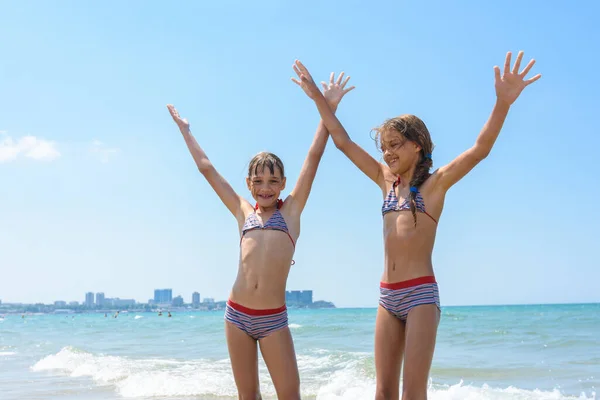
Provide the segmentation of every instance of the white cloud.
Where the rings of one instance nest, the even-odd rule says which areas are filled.
[[[98,140],[93,140],[90,150],[102,163],[106,163],[110,161],[110,159],[120,151],[120,149],[107,147],[105,144]]]
[[[33,159],[37,161],[51,161],[57,159],[62,154],[57,150],[55,142],[37,138],[34,136],[25,136],[17,140],[9,136],[6,131],[0,131],[0,163],[5,163],[13,161],[20,157],[25,157]]]

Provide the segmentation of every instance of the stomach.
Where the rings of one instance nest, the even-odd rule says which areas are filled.
[[[278,308],[285,304],[285,290],[294,252],[294,247],[286,233],[280,232],[263,232],[248,232],[241,244],[241,252],[238,273],[230,295],[231,300],[248,308],[261,309]]]
[[[417,224],[415,228],[412,213],[403,211],[385,214],[384,219],[384,247],[385,253],[383,274],[381,280],[388,283],[399,282],[425,276],[434,275],[432,260],[432,254],[435,241],[436,225],[430,218],[419,213],[417,215]]]

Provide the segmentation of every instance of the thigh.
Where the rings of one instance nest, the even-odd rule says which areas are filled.
[[[399,396],[400,374],[404,350],[405,338],[405,324],[395,316],[380,305],[377,312],[375,334],[375,356],[376,378],[376,394],[377,398],[386,399],[397,399]]]
[[[289,400],[300,399],[300,382],[294,346],[291,333],[287,326],[270,334],[266,337],[259,340],[260,347],[262,355],[271,376],[278,398]]]
[[[240,398],[247,398],[252,399],[259,398],[260,388],[259,389],[258,361],[257,342],[236,326],[226,320],[225,327],[227,342],[234,378]]]
[[[435,304],[427,304],[414,307],[409,313],[406,322],[406,349],[404,362],[403,379],[403,396],[412,399],[427,399],[427,387],[430,369],[434,352],[440,316],[440,312],[438,308]]]

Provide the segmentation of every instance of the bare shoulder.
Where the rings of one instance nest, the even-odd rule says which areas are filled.
[[[236,218],[241,230],[241,228],[245,222],[248,216],[254,212],[254,208],[249,201],[242,197],[240,197],[240,215],[237,215]]]
[[[397,179],[397,176],[391,172],[391,171],[387,165],[383,163],[380,163],[381,167],[382,175],[383,178],[380,187],[382,191],[383,196],[385,197],[391,188],[394,183]]]
[[[446,192],[443,188],[439,183],[440,176],[439,169],[431,174],[429,178],[423,183],[419,189],[423,197],[426,204],[426,207],[430,209],[433,208],[432,212],[437,215],[438,219],[444,206],[443,205],[445,200]]]

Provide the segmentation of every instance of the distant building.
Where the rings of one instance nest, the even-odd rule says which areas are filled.
[[[89,307],[93,307],[94,305],[94,293],[91,292],[87,292],[85,296],[85,306]]]
[[[106,306],[118,307],[134,305],[136,304],[134,299],[129,299],[111,298],[108,298],[104,299],[103,304]]]
[[[79,306],[79,302],[75,301],[72,301],[68,303],[70,304],[68,305],[73,306]]]
[[[104,293],[100,292],[98,293],[96,293],[96,305],[99,306],[103,306],[105,301],[105,297]]]
[[[154,303],[157,304],[168,304],[172,303],[172,289],[155,289],[154,294]]]
[[[286,304],[293,306],[307,306],[313,303],[313,294],[312,290],[296,291],[286,291]]]
[[[175,307],[180,307],[184,305],[184,302],[182,296],[176,296],[172,301],[172,305]]]
[[[200,293],[198,292],[193,292],[192,297],[192,305],[199,305],[200,301]]]
[[[54,304],[54,306],[59,307],[65,307],[67,305],[66,301],[55,301]]]
[[[300,303],[304,305],[309,305],[313,303],[313,291],[311,290],[305,290],[301,292],[300,297]]]
[[[211,304],[215,303],[214,298],[204,298],[203,301],[203,303],[207,304]]]

